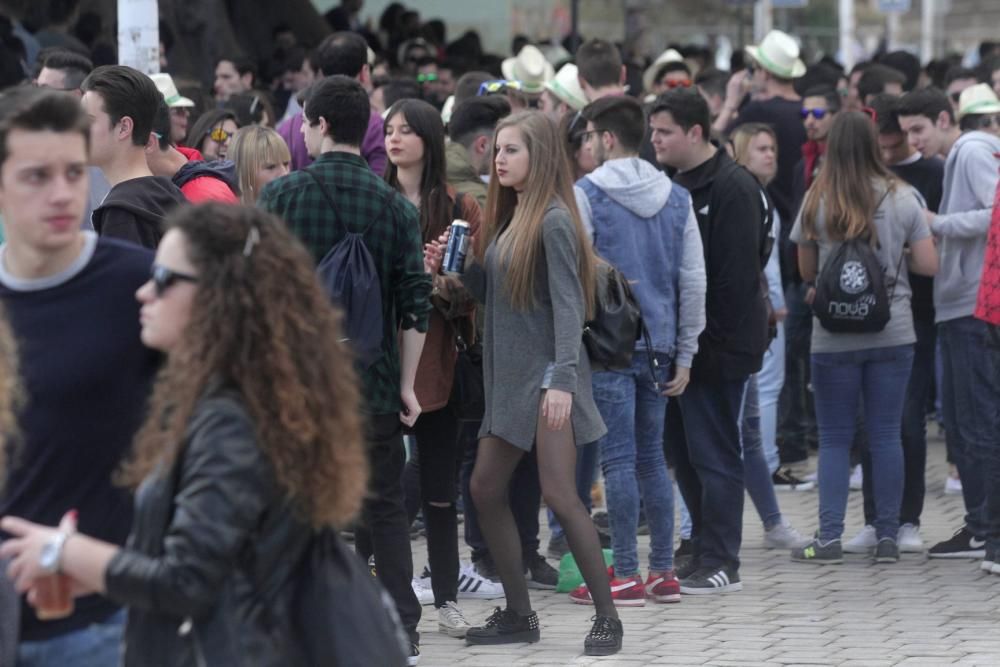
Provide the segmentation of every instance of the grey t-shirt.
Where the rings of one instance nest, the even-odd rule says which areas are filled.
[[[903,246],[929,237],[931,233],[925,217],[923,199],[915,189],[897,180],[894,192],[889,192],[879,206],[874,218],[879,243],[876,254],[884,272],[886,288],[892,296],[890,307],[891,319],[882,331],[874,333],[832,333],[823,328],[814,316],[811,349],[813,353],[843,352],[901,345],[914,343],[916,339],[912,321],[911,294],[907,267],[900,264],[904,251]],[[821,201],[817,218],[818,241],[808,241],[803,238],[801,210],[789,238],[798,245],[818,247],[818,269],[820,273],[826,263],[841,245],[839,241],[830,240],[825,231],[824,207]],[[879,199],[884,192],[884,187],[881,183],[876,186]]]

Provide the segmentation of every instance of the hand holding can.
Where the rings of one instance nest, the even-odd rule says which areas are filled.
[[[445,274],[458,275],[464,273],[464,266],[469,246],[471,230],[468,222],[460,220],[454,220],[450,228],[450,234],[444,256],[442,269]]]

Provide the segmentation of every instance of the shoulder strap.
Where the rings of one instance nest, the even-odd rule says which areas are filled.
[[[315,182],[334,213],[334,218],[345,234],[353,233],[342,221],[342,217],[333,197],[312,170],[307,167],[301,170],[309,175]],[[389,207],[391,203],[391,196],[384,199],[383,207],[377,216],[374,216],[360,233],[362,235],[366,234],[367,232]]]

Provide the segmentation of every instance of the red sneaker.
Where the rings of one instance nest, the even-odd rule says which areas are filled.
[[[645,592],[647,596],[660,603],[677,603],[681,601],[680,585],[673,570],[660,573],[650,572],[645,584]]]
[[[623,578],[611,577],[609,584],[611,589],[612,599],[615,606],[644,606],[646,594],[640,575],[634,575],[633,577]],[[569,594],[571,601],[578,604],[592,605],[593,601],[587,586],[581,585]]]

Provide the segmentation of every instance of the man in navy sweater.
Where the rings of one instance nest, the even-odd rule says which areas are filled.
[[[133,293],[148,279],[153,254],[141,247],[80,230],[79,220],[87,204],[88,121],[78,101],[71,96],[35,88],[18,88],[0,98],[0,210],[6,242],[0,249],[0,295],[17,343],[23,400],[14,435],[3,444],[11,447],[10,470],[0,470],[0,516],[15,515],[53,526],[70,510],[77,510],[80,530],[99,538],[123,545],[131,527],[132,497],[111,481],[143,417],[144,406],[158,363],[157,355],[142,346],[139,335],[139,307]],[[40,622],[31,606],[21,602],[18,665],[101,667],[118,663],[124,612],[107,600],[94,595],[77,598],[73,614],[59,620]],[[46,555],[57,568],[61,542],[55,541]]]

